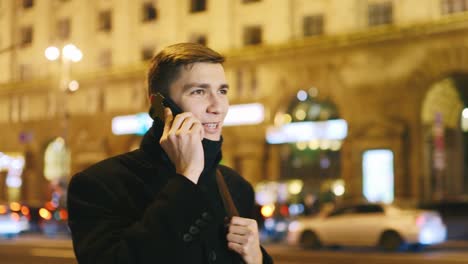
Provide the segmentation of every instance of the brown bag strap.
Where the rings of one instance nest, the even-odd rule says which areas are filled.
[[[228,217],[239,216],[238,210],[237,209],[234,203],[231,195],[226,184],[223,176],[220,170],[218,168],[216,171],[216,179],[219,191],[226,211]]]

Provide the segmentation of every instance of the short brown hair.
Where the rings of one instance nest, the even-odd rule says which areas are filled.
[[[147,75],[148,83],[148,95],[159,92],[165,95],[169,95],[169,88],[171,84],[179,75],[181,66],[189,66],[194,63],[200,62],[223,63],[225,59],[224,57],[215,51],[203,45],[195,43],[180,43],[178,44],[170,45],[158,53],[151,61],[151,65]]]

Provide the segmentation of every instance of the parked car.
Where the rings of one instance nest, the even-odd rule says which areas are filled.
[[[0,237],[12,238],[25,231],[29,229],[29,208],[26,206],[16,202],[14,202],[7,204],[0,204]]]
[[[437,211],[441,216],[444,222],[447,226],[447,239],[460,240],[468,240],[468,200],[448,200],[444,201],[440,201],[421,204],[420,208],[424,209],[433,210]]]
[[[318,248],[322,246],[378,246],[383,249],[390,251],[407,249],[409,245],[421,246],[440,243],[446,240],[446,227],[438,213],[434,211],[428,211],[413,209],[402,209],[394,205],[389,205],[373,203],[363,203],[340,207],[325,214],[318,214],[320,216],[301,218],[290,223],[287,242],[292,245],[300,245],[306,248]]]

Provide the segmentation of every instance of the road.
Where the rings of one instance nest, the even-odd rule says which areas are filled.
[[[267,245],[266,248],[273,257],[276,264],[303,264],[307,263],[316,264],[411,264],[457,264],[468,263],[468,242],[462,243],[449,243],[436,247],[426,249],[422,252],[411,253],[385,253],[370,249],[328,249],[317,251],[307,251],[297,248],[292,248],[281,245]],[[76,264],[74,257],[70,240],[66,239],[47,239],[36,236],[26,236],[17,239],[7,240],[0,240],[0,263],[5,264]]]

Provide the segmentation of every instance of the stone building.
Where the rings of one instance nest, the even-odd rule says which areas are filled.
[[[392,159],[390,165],[391,183],[382,180],[382,185],[393,185],[392,194],[396,199],[426,200],[466,194],[468,190],[466,152],[468,141],[462,112],[467,104],[468,40],[468,1],[462,0],[288,0],[140,0],[136,1],[120,0],[82,1],[72,0],[0,1],[0,44],[0,152],[24,157],[19,199],[32,203],[39,203],[47,199],[48,182],[67,177],[101,159],[135,148],[141,137],[136,135],[114,136],[111,129],[112,117],[148,111],[145,77],[148,58],[165,46],[177,42],[189,41],[203,43],[227,56],[226,73],[231,87],[230,96],[232,104],[261,103],[265,109],[265,119],[261,124],[225,127],[224,134],[223,162],[234,167],[253,183],[265,180],[283,180],[299,178],[312,185],[309,190],[315,191],[322,182],[328,179],[343,179],[346,188],[345,197],[360,198],[365,188],[364,154],[371,150],[390,150]],[[271,144],[265,139],[267,131],[281,115],[296,116],[298,91],[305,91],[311,102],[304,111],[323,110],[326,103],[334,114],[348,123],[347,135],[336,150],[315,148],[308,144]],[[84,53],[81,62],[51,62],[45,59],[44,50],[51,45],[60,46],[72,42]],[[7,190],[8,166],[0,164],[0,192],[0,200],[9,199]],[[62,143],[59,153],[46,165],[46,151],[51,142]],[[80,88],[73,92],[63,85],[64,76],[66,81],[77,80]],[[47,177],[46,166],[52,166],[52,177]],[[379,178],[374,178],[377,184],[369,188],[379,189]]]

